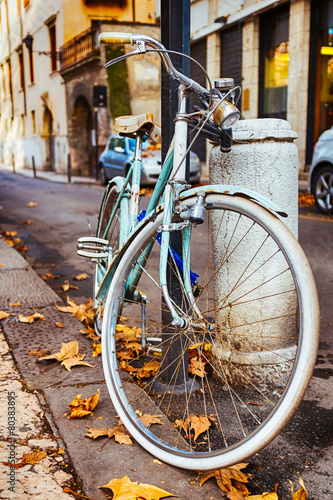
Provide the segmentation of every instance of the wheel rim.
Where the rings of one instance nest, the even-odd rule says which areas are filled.
[[[256,248],[249,257],[245,272],[227,276],[234,280],[220,305],[212,309],[211,293],[222,276],[221,271],[203,271],[203,237],[198,233],[199,249],[199,260],[192,259],[195,273],[199,267],[203,286],[209,292],[205,299],[203,290],[196,302],[213,330],[179,331],[170,326],[163,325],[175,339],[179,339],[184,348],[177,362],[172,368],[167,385],[162,374],[171,367],[166,355],[170,349],[166,334],[160,346],[162,350],[162,362],[155,375],[145,378],[146,362],[157,361],[144,355],[135,344],[140,340],[141,306],[132,302],[125,303],[122,314],[127,317],[126,326],[130,328],[127,339],[117,324],[124,288],[131,266],[125,267],[114,292],[114,300],[108,315],[108,324],[104,332],[103,362],[109,389],[113,396],[117,411],[141,443],[153,447],[152,452],[161,458],[182,467],[195,468],[207,468],[237,461],[259,449],[281,429],[297,403],[303,390],[298,387],[292,396],[293,401],[283,396],[283,391],[293,379],[294,363],[297,358],[295,345],[300,339],[300,329],[304,319],[300,317],[298,286],[293,273],[285,269],[266,276],[264,285],[258,286],[256,274],[262,274],[263,267],[274,268],[276,259],[287,261],[271,236],[260,236],[255,219],[244,225],[244,215],[237,214],[232,222],[231,237],[224,249],[224,259],[230,265],[232,260],[251,253],[248,249],[250,233],[255,232]],[[245,363],[239,380],[233,380],[228,372],[228,365],[239,373],[244,346],[244,333],[235,334],[235,328],[241,330],[245,325],[233,325],[233,333],[216,326],[216,322],[221,325],[226,318],[216,318],[222,309],[236,308],[239,298],[250,305],[245,313],[248,318],[248,326],[260,322],[266,329],[270,322],[280,323],[277,329],[292,328],[292,339],[289,334],[281,340],[264,339],[260,353],[256,352],[250,364]],[[153,250],[138,287],[148,296],[147,323],[149,335],[155,337],[161,333],[161,320],[156,320],[156,312],[161,306],[161,295],[158,285],[158,272],[154,269],[156,258]],[[198,389],[177,394],[175,389],[176,373],[182,370],[183,363],[187,363],[183,375],[188,388],[197,381]],[[263,315],[259,321],[252,317],[253,303],[260,300],[268,312],[274,303],[274,311],[280,310],[280,314]],[[275,375],[275,363],[268,359],[267,352],[289,366],[288,375],[281,380]],[[140,419],[140,413],[148,412],[164,423],[150,424],[148,431]],[[226,229],[219,214],[208,231],[215,235]],[[287,282],[278,285],[278,292],[269,291],[275,280],[281,281],[281,274],[289,276]],[[287,295],[294,296],[294,309],[281,304]],[[265,246],[269,248],[263,260],[258,259],[258,252]],[[244,282],[254,280],[252,291],[244,291]],[[299,385],[305,385],[309,378],[303,375]],[[208,264],[217,258],[208,252]],[[189,366],[194,371],[191,379],[187,378]],[[251,297],[255,289],[260,291],[260,295]],[[253,444],[254,432],[257,438],[256,450]],[[312,353],[306,363],[313,363]],[[266,381],[260,380],[262,374],[266,374]],[[160,395],[162,378],[164,393]],[[263,366],[256,366],[259,357]],[[228,212],[229,219],[234,217],[233,213]],[[267,383],[267,370],[271,380]],[[205,426],[207,431],[199,432]],[[158,254],[158,244],[154,243]],[[260,372],[255,375],[250,370]],[[178,455],[178,463],[173,460]],[[226,459],[220,458],[225,453]],[[190,357],[186,360],[185,353]],[[218,359],[224,360],[219,364]]]
[[[317,204],[322,211],[327,212],[331,212],[333,208],[333,172],[328,170],[321,173],[318,178],[316,184],[316,189],[315,193]]]

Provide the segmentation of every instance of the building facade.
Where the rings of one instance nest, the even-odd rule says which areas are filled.
[[[191,0],[191,48],[193,55],[198,55],[212,79],[224,76],[233,77],[236,84],[242,87],[242,97],[239,104],[244,119],[276,117],[288,120],[298,135],[297,144],[299,151],[299,171],[304,171],[310,162],[314,144],[322,132],[333,125],[333,0]]]
[[[0,162],[8,164],[14,163],[17,168],[48,170],[64,174],[70,165],[74,175],[96,176],[96,160],[113,128],[113,119],[120,114],[136,113],[148,109],[160,116],[159,94],[160,66],[157,55],[134,59],[106,70],[104,66],[106,60],[124,53],[125,47],[102,47],[98,45],[98,34],[103,31],[142,32],[159,38],[160,34],[155,0],[55,0],[48,2],[41,0],[0,0]]]

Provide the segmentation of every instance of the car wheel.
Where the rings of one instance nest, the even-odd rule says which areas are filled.
[[[100,168],[99,175],[100,181],[102,185],[106,185],[107,183],[107,179],[104,167],[101,165],[100,164]]]
[[[313,191],[316,205],[319,211],[326,214],[333,213],[333,167],[330,165],[325,165],[318,171],[315,177],[314,182],[314,187]]]

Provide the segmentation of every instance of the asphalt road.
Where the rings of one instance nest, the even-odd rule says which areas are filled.
[[[263,470],[253,472],[259,490],[271,491],[278,482],[280,498],[290,499],[289,479],[296,483],[299,472],[308,486],[310,500],[330,500],[333,496],[333,428],[331,424],[332,407],[333,343],[333,301],[332,297],[333,279],[333,220],[318,213],[315,207],[300,207],[299,228],[299,239],[313,270],[318,289],[321,311],[321,327],[320,346],[315,373],[306,396],[296,415],[283,433],[253,460],[262,466]],[[79,236],[89,235],[88,218],[94,235],[99,205],[103,195],[103,189],[95,185],[67,185],[25,177],[6,172],[0,172],[0,230],[17,231],[23,246],[28,248],[22,254],[40,276],[46,277],[46,282],[64,301],[67,294],[60,290],[65,280],[78,286],[79,290],[71,290],[70,296],[79,303],[91,298],[92,280],[92,266],[89,260],[76,255],[76,241]],[[103,498],[101,491],[96,490],[102,463],[115,473],[125,472],[138,466],[122,453],[127,462],[124,471],[120,461],[117,465],[109,452],[101,455],[98,445],[85,445],[83,440],[79,440],[73,424],[59,417],[67,403],[78,393],[77,385],[81,386],[80,390],[85,398],[100,386],[105,397],[104,402],[100,409],[100,416],[111,419],[115,417],[109,407],[99,358],[93,358],[98,370],[87,370],[78,367],[71,379],[67,379],[64,373],[51,370],[41,376],[39,367],[27,368],[26,346],[33,348],[48,343],[50,349],[56,348],[55,330],[45,332],[44,326],[37,326],[26,331],[16,325],[5,332],[13,350],[14,356],[29,388],[44,391],[52,415],[63,439],[70,452],[70,458],[81,479],[86,496],[95,492],[93,499]],[[164,471],[165,477],[178,484],[177,492],[182,499],[203,498],[217,498],[215,488],[199,497],[191,491],[188,481],[193,475],[167,467]],[[142,469],[146,470],[152,463],[143,455],[137,455],[131,452],[136,461],[142,460]],[[87,272],[90,277],[86,280],[78,282],[72,278],[83,272]],[[76,328],[66,316],[66,325],[69,333]],[[149,483],[149,470],[147,476],[130,479]],[[36,202],[38,206],[26,207],[30,201]],[[88,347],[82,340],[83,352],[88,352]],[[82,479],[85,472],[89,475],[89,482]],[[186,483],[184,490],[180,489],[182,481]],[[85,458],[89,453],[89,463]],[[23,223],[27,221],[34,221],[30,224]],[[55,313],[49,310],[50,317]]]

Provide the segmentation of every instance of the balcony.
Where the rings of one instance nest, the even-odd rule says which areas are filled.
[[[100,51],[97,38],[98,34],[97,30],[93,28],[90,28],[70,40],[60,48],[61,73],[62,72],[75,66],[84,64],[92,59],[100,59]]]

